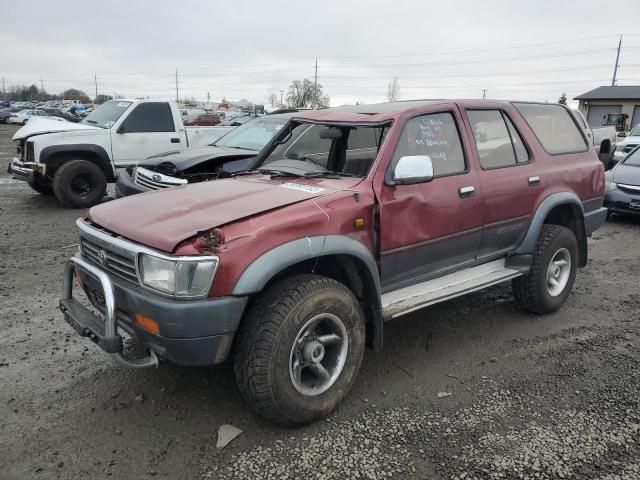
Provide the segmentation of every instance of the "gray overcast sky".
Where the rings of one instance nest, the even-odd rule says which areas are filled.
[[[72,86],[94,94],[93,77],[97,73],[99,94],[175,98],[175,68],[179,74],[180,96],[205,100],[209,91],[213,100],[245,98],[263,103],[269,93],[280,93],[294,79],[313,78],[314,57],[318,57],[320,81],[333,104],[385,101],[388,80],[399,77],[401,98],[480,98],[485,87],[488,97],[556,101],[563,90],[571,97],[601,85],[610,84],[619,33],[624,33],[619,85],[640,84],[640,0],[620,0],[610,3],[600,0],[466,1],[350,0],[313,2],[272,0],[194,1],[112,1],[106,2],[29,0],[29,7],[13,0],[0,0],[3,24],[0,30],[0,69],[8,84],[39,84],[42,76],[46,90],[54,94]]]

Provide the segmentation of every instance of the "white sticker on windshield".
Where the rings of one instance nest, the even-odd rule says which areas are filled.
[[[116,105],[119,107],[128,107],[130,104],[130,102],[120,102]]]
[[[274,130],[277,131],[278,131],[283,128],[283,125],[278,125],[276,126],[275,126]]]
[[[309,185],[300,184],[294,183],[284,183],[279,186],[296,190],[303,191],[307,193],[318,193],[324,191],[325,189],[320,187]]]

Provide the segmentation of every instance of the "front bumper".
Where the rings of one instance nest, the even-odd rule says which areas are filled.
[[[32,181],[36,170],[38,169],[38,165],[34,162],[24,162],[18,159],[19,158],[14,158],[10,163],[7,169],[7,173],[9,173],[15,179],[25,181]]]
[[[632,207],[632,204],[640,205],[640,191],[636,194],[631,194],[618,190],[607,190],[604,201],[604,206],[610,211],[615,213],[630,214],[640,214],[640,207]]]
[[[116,181],[115,194],[116,198],[119,198],[146,192],[153,191],[150,189],[146,188],[134,183],[132,176],[124,169],[119,172],[118,173]]]
[[[132,368],[142,368],[155,366],[160,358],[185,366],[201,366],[220,363],[226,360],[247,301],[247,297],[222,297],[214,299],[183,301],[162,297],[129,282],[108,274],[83,258],[76,255],[68,261],[65,268],[64,285],[60,306],[67,322],[82,336],[88,337],[109,354],[119,364]],[[149,349],[150,355],[143,359],[129,359],[123,353],[122,336],[117,332],[121,329]],[[73,298],[72,289],[74,275],[79,279],[84,290],[95,309],[101,312],[102,319]],[[159,325],[159,333],[152,333],[134,321],[136,313],[152,319]]]

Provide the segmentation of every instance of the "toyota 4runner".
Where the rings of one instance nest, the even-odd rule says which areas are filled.
[[[587,264],[587,237],[605,221],[606,209],[602,208],[605,180],[602,164],[568,109],[556,104],[486,101],[417,101],[311,111],[292,118],[266,146],[247,170],[230,178],[137,195],[96,206],[77,222],[80,232],[79,253],[67,262],[60,306],[68,323],[81,335],[90,338],[120,364],[132,368],[155,367],[162,360],[186,366],[217,364],[232,356],[237,383],[245,400],[257,413],[276,422],[292,425],[307,423],[330,412],[354,384],[366,346],[382,349],[384,322],[415,310],[509,280],[517,303],[525,310],[544,315],[559,308],[570,294],[578,268]],[[133,357],[123,351],[123,334],[147,349],[143,357]],[[299,129],[315,130],[290,154]],[[91,304],[73,294],[74,281],[84,290]]]

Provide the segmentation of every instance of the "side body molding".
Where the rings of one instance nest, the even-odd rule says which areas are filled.
[[[370,278],[364,280],[365,287],[373,285],[374,291],[367,297],[374,303],[369,305],[372,316],[369,320],[373,327],[368,335],[374,350],[379,350],[382,346],[382,316],[380,276],[376,262],[370,251],[360,242],[344,235],[329,235],[325,236],[304,237],[281,245],[267,252],[257,259],[243,272],[235,286],[232,294],[239,296],[250,295],[261,291],[273,276],[287,267],[303,261],[329,255],[346,255],[357,258],[364,266]]]
[[[516,249],[512,255],[529,254],[534,252],[540,234],[545,220],[550,211],[557,206],[563,204],[572,205],[578,208],[584,219],[584,210],[581,200],[574,194],[570,192],[558,192],[550,195],[541,202],[536,211],[532,219],[528,230],[520,245]]]

